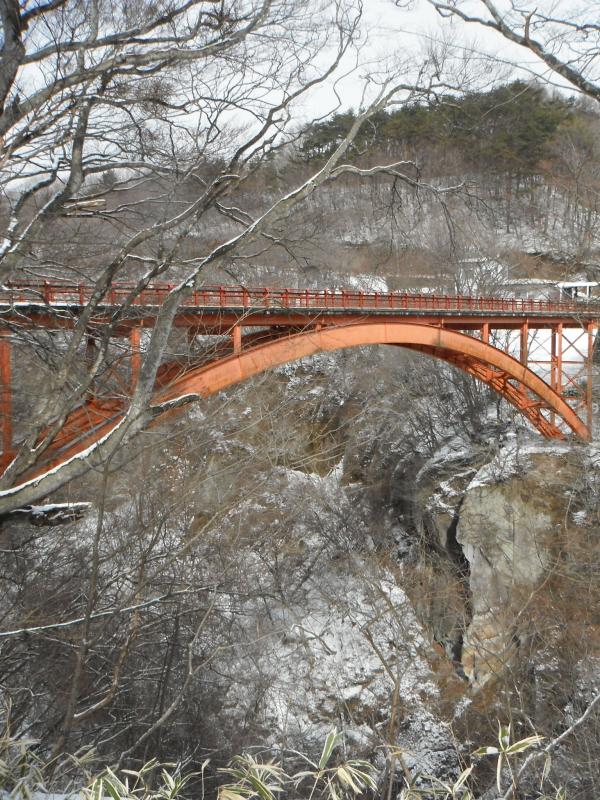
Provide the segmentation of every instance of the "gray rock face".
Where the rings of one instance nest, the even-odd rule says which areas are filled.
[[[507,447],[477,473],[467,488],[460,511],[457,538],[470,565],[470,583],[473,617],[465,635],[462,659],[466,673],[474,684],[483,684],[509,661],[520,641],[522,622],[526,620],[536,588],[544,578],[555,557],[569,511],[570,501],[568,487],[573,482],[574,470],[566,456],[566,446],[549,445],[539,442],[520,450],[515,446]]]
[[[511,434],[500,448],[465,447],[456,437],[425,463],[416,477],[414,525],[430,555],[420,566],[421,572],[430,571],[430,603],[416,602],[417,615],[468,679],[475,690],[518,663],[517,653],[531,652],[527,659],[530,669],[538,669],[531,660],[537,623],[542,619],[549,637],[553,614],[548,618],[562,565],[569,563],[574,571],[583,569],[580,563],[598,512],[598,468],[597,447],[543,441],[538,437]],[[541,660],[548,663],[548,653]]]

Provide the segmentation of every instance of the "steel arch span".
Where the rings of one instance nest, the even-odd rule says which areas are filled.
[[[442,327],[397,321],[387,321],[312,328],[290,334],[287,330],[272,332],[261,339],[253,335],[242,338],[240,347],[205,364],[187,368],[178,363],[165,364],[159,377],[152,404],[158,418],[184,406],[187,397],[207,397],[277,366],[320,353],[361,346],[393,345],[443,360],[485,383],[514,406],[547,438],[564,439],[564,434],[555,420],[560,419],[581,439],[590,440],[590,430],[566,401],[547,383],[524,364],[503,351],[475,337]],[[46,452],[44,462],[18,479],[28,482],[82,454],[116,427],[127,416],[123,401],[101,402],[92,397],[89,402],[72,413],[61,432]]]
[[[186,394],[196,394],[205,397],[274,367],[322,352],[328,352],[351,347],[386,344],[399,346],[444,360],[487,384],[522,412],[545,437],[563,439],[564,435],[559,428],[542,414],[544,410],[561,418],[578,437],[587,440],[591,437],[588,428],[563,398],[541,378],[525,365],[506,353],[474,337],[440,327],[399,322],[380,322],[329,327],[284,335],[241,352],[192,370],[182,375],[157,395],[156,402],[160,404],[171,402]]]

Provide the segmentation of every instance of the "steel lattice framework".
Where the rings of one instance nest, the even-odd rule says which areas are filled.
[[[183,301],[174,320],[175,329],[186,329],[190,355],[163,363],[157,375],[153,404],[162,408],[189,394],[205,397],[276,366],[321,352],[366,345],[394,345],[440,359],[485,383],[519,410],[540,433],[549,438],[563,439],[570,434],[588,441],[592,436],[592,367],[595,332],[600,323],[600,304],[493,297],[474,297],[394,292],[303,290],[222,286],[201,288]],[[89,347],[93,347],[94,333],[109,324],[111,336],[127,342],[129,385],[112,397],[91,394],[69,416],[38,464],[17,482],[34,479],[83,452],[117,426],[127,413],[127,397],[135,385],[142,357],[142,332],[154,326],[160,306],[175,287],[157,283],[138,291],[133,285],[119,284],[108,290],[90,322]],[[44,282],[3,286],[0,290],[0,435],[4,468],[13,457],[13,389],[11,348],[23,327],[65,330],[73,327],[92,296],[92,286]],[[210,337],[215,346],[194,356],[192,346],[196,337]],[[127,307],[127,314],[114,313]]]

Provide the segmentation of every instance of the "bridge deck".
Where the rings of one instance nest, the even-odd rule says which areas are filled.
[[[464,330],[480,328],[484,321],[494,328],[519,328],[525,319],[532,321],[535,328],[550,328],[560,321],[577,325],[600,318],[600,302],[560,302],[549,300],[394,292],[372,292],[341,290],[304,290],[244,287],[240,286],[208,286],[192,291],[182,298],[175,325],[179,327],[226,327],[243,322],[244,326],[305,325],[317,317],[324,322],[330,319],[339,325],[371,319],[403,320],[451,327]],[[115,309],[119,309],[119,323],[127,328],[126,317],[151,327],[160,307],[176,286],[171,284],[154,283],[141,290],[132,284],[115,284],[100,298],[95,298],[93,286],[82,284],[57,284],[45,283],[11,283],[0,287],[0,319],[16,319],[47,327],[67,327],[91,301],[96,301],[94,323],[116,321],[113,316]]]

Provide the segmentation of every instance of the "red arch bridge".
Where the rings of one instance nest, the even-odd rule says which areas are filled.
[[[516,407],[543,436],[560,439],[572,434],[586,441],[592,438],[592,355],[596,328],[600,325],[600,304],[390,292],[302,290],[226,286],[200,288],[185,297],[174,318],[174,328],[186,330],[190,355],[162,363],[157,375],[152,403],[161,406],[191,393],[205,397],[272,367],[320,352],[365,345],[395,345],[442,360],[483,382]],[[89,321],[89,343],[103,326],[111,325],[110,334],[128,345],[127,389],[111,397],[92,392],[67,418],[40,461],[16,482],[30,481],[82,453],[116,427],[127,412],[128,396],[136,382],[143,352],[143,331],[154,326],[159,310],[175,287],[165,284],[153,284],[136,293],[132,285],[118,284],[106,291]],[[3,470],[12,459],[17,446],[13,441],[13,371],[18,369],[10,349],[25,328],[72,329],[94,296],[90,285],[40,283],[12,284],[0,288],[0,434]],[[215,337],[213,346],[194,355],[193,341],[198,337]],[[127,314],[114,313],[127,305]]]

